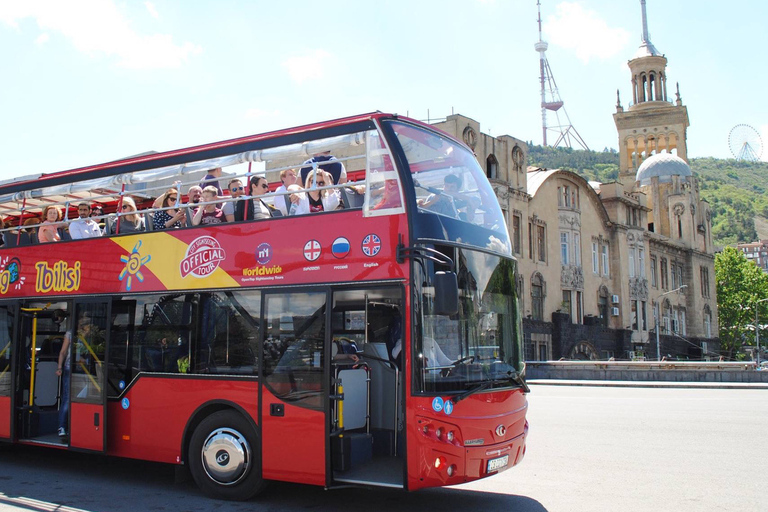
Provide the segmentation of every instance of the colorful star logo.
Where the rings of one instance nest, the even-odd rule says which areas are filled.
[[[124,255],[120,257],[121,262],[126,264],[119,276],[119,280],[122,281],[126,275],[128,276],[127,281],[127,291],[130,291],[132,287],[132,276],[135,275],[140,282],[143,282],[144,277],[140,270],[142,266],[151,260],[151,256],[149,255],[142,257],[139,251],[142,242],[139,240],[132,250],[130,255],[126,256]]]

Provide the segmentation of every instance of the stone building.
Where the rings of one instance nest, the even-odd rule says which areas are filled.
[[[526,168],[528,148],[523,141],[507,135],[496,137],[481,133],[478,121],[456,114],[434,125],[468,143],[484,166],[506,216],[518,266],[518,286],[524,323],[526,360],[562,359],[622,359],[642,357],[708,358],[717,356],[718,348],[713,249],[709,205],[700,198],[697,181],[686,161],[687,111],[678,94],[674,104],[667,100],[666,58],[658,52],[648,38],[643,1],[643,39],[639,51],[629,63],[634,100],[625,111],[618,100],[614,118],[619,135],[620,157],[620,180],[610,183],[593,183],[570,171]]]
[[[737,249],[743,252],[746,258],[750,261],[752,261],[765,272],[768,272],[768,240],[761,240],[756,242],[737,244]]]

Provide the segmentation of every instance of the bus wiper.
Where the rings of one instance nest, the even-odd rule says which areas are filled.
[[[495,382],[491,381],[487,381],[472,388],[471,388],[463,393],[455,396],[450,399],[455,404],[464,399],[476,393],[484,390],[491,386]]]
[[[530,393],[530,388],[522,377],[520,373],[511,371],[506,373],[512,381],[517,384],[523,389],[524,393]]]

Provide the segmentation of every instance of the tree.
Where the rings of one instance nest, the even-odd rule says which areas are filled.
[[[768,319],[768,301],[758,304],[757,301],[768,297],[768,275],[746,258],[742,252],[732,247],[727,247],[715,257],[715,268],[719,329],[722,353],[729,359],[745,357],[740,348],[746,343],[754,344],[754,336],[748,329],[754,323],[755,307],[759,307],[759,317]]]

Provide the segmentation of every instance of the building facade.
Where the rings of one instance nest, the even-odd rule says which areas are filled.
[[[644,21],[642,45],[629,64],[632,88],[632,102],[626,111],[618,100],[614,118],[619,136],[620,180],[610,183],[589,182],[571,171],[527,168],[528,148],[523,141],[507,135],[495,137],[482,133],[478,121],[456,114],[434,125],[466,142],[474,151],[492,183],[507,221],[518,266],[517,282],[521,298],[527,360],[667,358],[710,359],[719,356],[710,205],[699,197],[698,183],[686,161],[687,111],[678,94],[674,103],[667,100],[666,58],[650,43]]]
[[[768,272],[768,240],[761,240],[756,242],[737,244],[737,249],[743,252],[746,258],[750,261],[752,261],[765,272]]]

